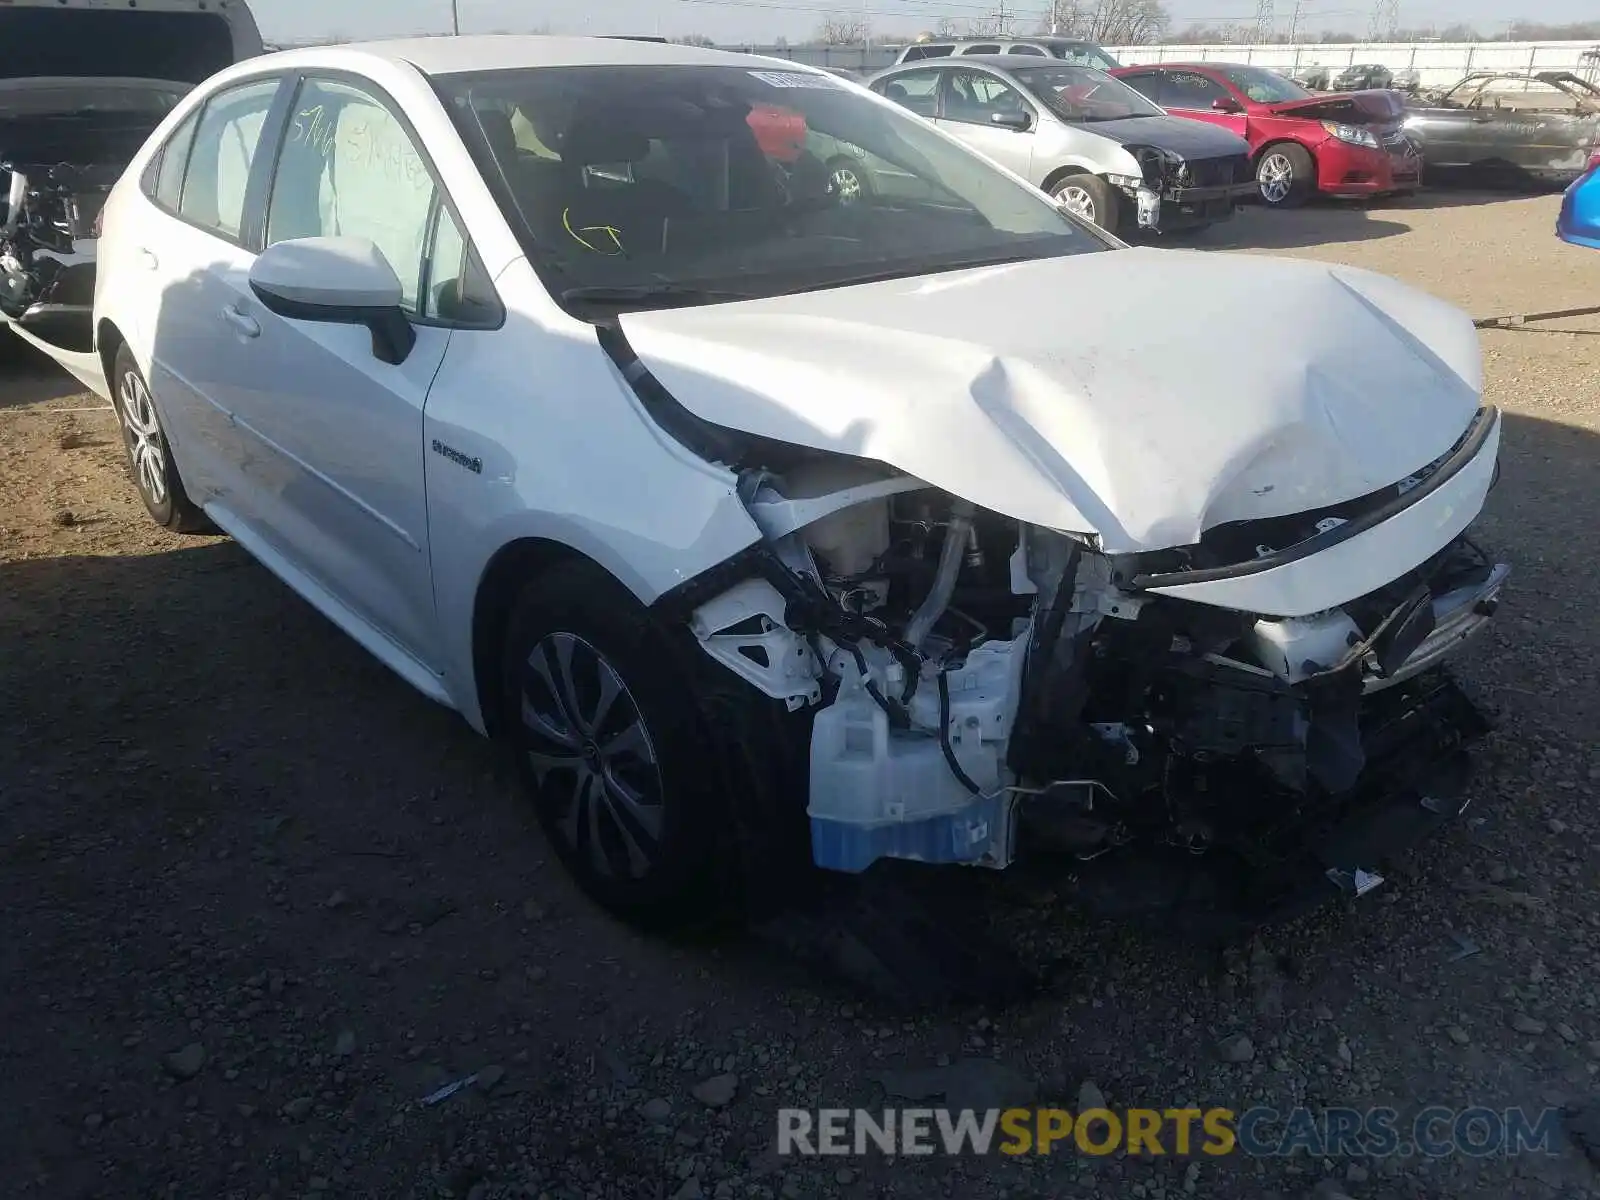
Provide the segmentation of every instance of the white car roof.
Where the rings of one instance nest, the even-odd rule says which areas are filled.
[[[327,66],[342,58],[347,61],[379,59],[409,64],[427,75],[558,66],[663,65],[745,66],[754,69],[786,69],[813,73],[810,66],[765,57],[683,45],[614,38],[531,35],[464,35],[383,40],[288,50],[268,57],[273,63]],[[265,65],[259,58],[252,65]]]

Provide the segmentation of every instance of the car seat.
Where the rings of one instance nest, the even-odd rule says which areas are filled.
[[[657,179],[635,177],[631,182],[594,187],[584,168],[626,165],[630,170],[650,156],[650,139],[619,126],[619,122],[599,113],[599,118],[574,124],[562,139],[560,222],[569,244],[564,247],[569,253],[575,246],[602,255],[661,253],[668,221],[689,215],[695,207],[687,194]]]

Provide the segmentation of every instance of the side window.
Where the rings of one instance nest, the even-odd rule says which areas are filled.
[[[1179,71],[1166,72],[1160,103],[1163,107],[1197,110],[1209,110],[1215,100],[1226,97],[1227,93],[1221,86],[1209,78],[1193,72]]]
[[[268,212],[266,244],[313,236],[347,236],[367,238],[377,245],[402,282],[402,307],[417,313],[435,193],[435,181],[401,122],[386,105],[359,88],[338,81],[307,79],[295,100],[283,148],[275,170]]]
[[[176,213],[180,202],[182,183],[192,142],[199,118],[197,112],[185,120],[150,161],[141,180],[141,190],[146,197],[167,210]]]
[[[1008,53],[1022,55],[1027,55],[1046,56],[1044,50],[1037,46],[1031,44],[1023,43],[1014,45],[1008,48]]]
[[[208,100],[198,120],[176,210],[183,219],[234,240],[241,232],[246,192],[255,153],[266,116],[279,87],[279,79],[252,82],[217,94]]]
[[[1161,103],[1161,75],[1157,72],[1143,72],[1136,74],[1118,77],[1120,81],[1154,103]]]
[[[998,43],[981,43],[965,46],[962,50],[962,54],[997,54],[1001,51]]]
[[[945,119],[980,124],[989,124],[993,114],[1001,112],[1028,112],[1029,107],[1016,90],[995,77],[979,71],[965,70],[951,72],[944,113]]]
[[[421,313],[425,319],[466,326],[482,326],[498,324],[501,314],[501,306],[485,269],[448,207],[440,203],[437,207],[427,259]]]
[[[937,95],[940,72],[933,69],[909,72],[895,76],[880,85],[874,85],[884,96],[923,117],[934,117],[937,113]]]

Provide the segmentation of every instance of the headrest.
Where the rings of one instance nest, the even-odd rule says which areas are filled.
[[[599,119],[581,119],[571,127],[561,141],[561,157],[565,164],[582,166],[612,163],[633,163],[641,161],[649,155],[650,139],[623,126],[614,118],[608,121],[602,113]]]

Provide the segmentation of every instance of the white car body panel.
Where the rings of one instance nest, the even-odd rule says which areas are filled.
[[[993,511],[1056,530],[1096,535],[1106,553],[1137,552],[1190,544],[1216,524],[1297,513],[1358,497],[1403,478],[1449,449],[1478,408],[1477,341],[1468,318],[1436,300],[1367,272],[1279,259],[1136,248],[743,302],[629,315],[622,322],[636,351],[681,403],[708,421],[783,441],[879,460]],[[1263,338],[1255,321],[1208,320],[1207,314],[1251,310],[1271,297],[1273,335]],[[1447,359],[1421,347],[1447,345]]]

